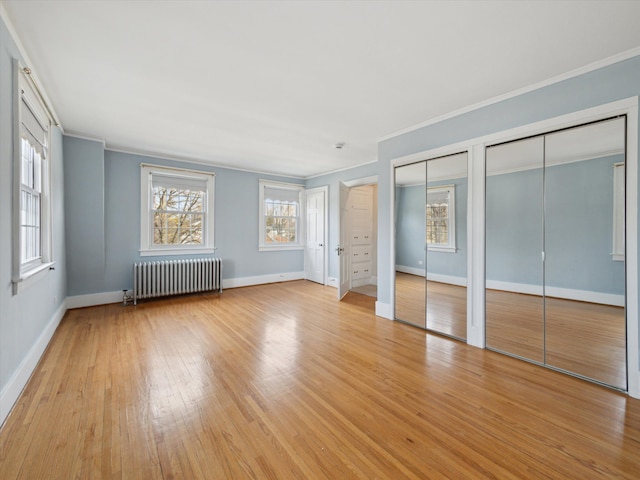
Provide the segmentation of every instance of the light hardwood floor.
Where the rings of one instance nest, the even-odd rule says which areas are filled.
[[[143,302],[136,307],[112,305],[68,311],[39,366],[0,433],[0,479],[124,478],[131,479],[296,479],[555,478],[640,478],[640,401],[566,375],[374,316],[371,297],[350,293],[343,302],[336,302],[334,289],[303,281],[227,290],[221,296],[210,294]]]

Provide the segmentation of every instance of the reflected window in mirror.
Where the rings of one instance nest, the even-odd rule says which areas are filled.
[[[444,185],[446,186],[428,187],[427,192],[426,215],[426,241],[428,250],[450,252],[455,252],[455,185]]]

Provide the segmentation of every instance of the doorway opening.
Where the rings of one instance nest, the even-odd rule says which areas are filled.
[[[346,293],[351,292],[362,294],[370,297],[377,298],[377,231],[378,205],[377,178],[370,177],[350,182],[346,182],[341,190],[340,230],[340,285],[339,298],[342,299]]]

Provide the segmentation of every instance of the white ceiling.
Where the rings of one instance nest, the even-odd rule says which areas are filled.
[[[378,138],[479,102],[517,90],[640,46],[640,1],[457,1],[402,2],[398,1],[245,2],[239,1],[117,1],[7,0],[1,1],[66,132],[105,139],[107,148],[158,154],[237,168],[305,177],[376,160]],[[347,143],[341,151],[331,147],[338,141]]]

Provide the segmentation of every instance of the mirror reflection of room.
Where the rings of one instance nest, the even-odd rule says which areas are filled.
[[[487,347],[626,390],[626,348],[624,237],[624,146],[625,118],[616,118],[524,140],[490,147],[486,152],[486,336]]]
[[[467,195],[467,153],[433,159],[396,168],[395,192],[396,196],[396,318],[432,331],[460,339],[466,339],[467,298],[466,279],[467,249],[466,241]]]
[[[395,233],[396,255],[395,298],[395,318],[402,321],[424,328],[426,323],[425,243],[426,219],[426,161],[395,168]]]

